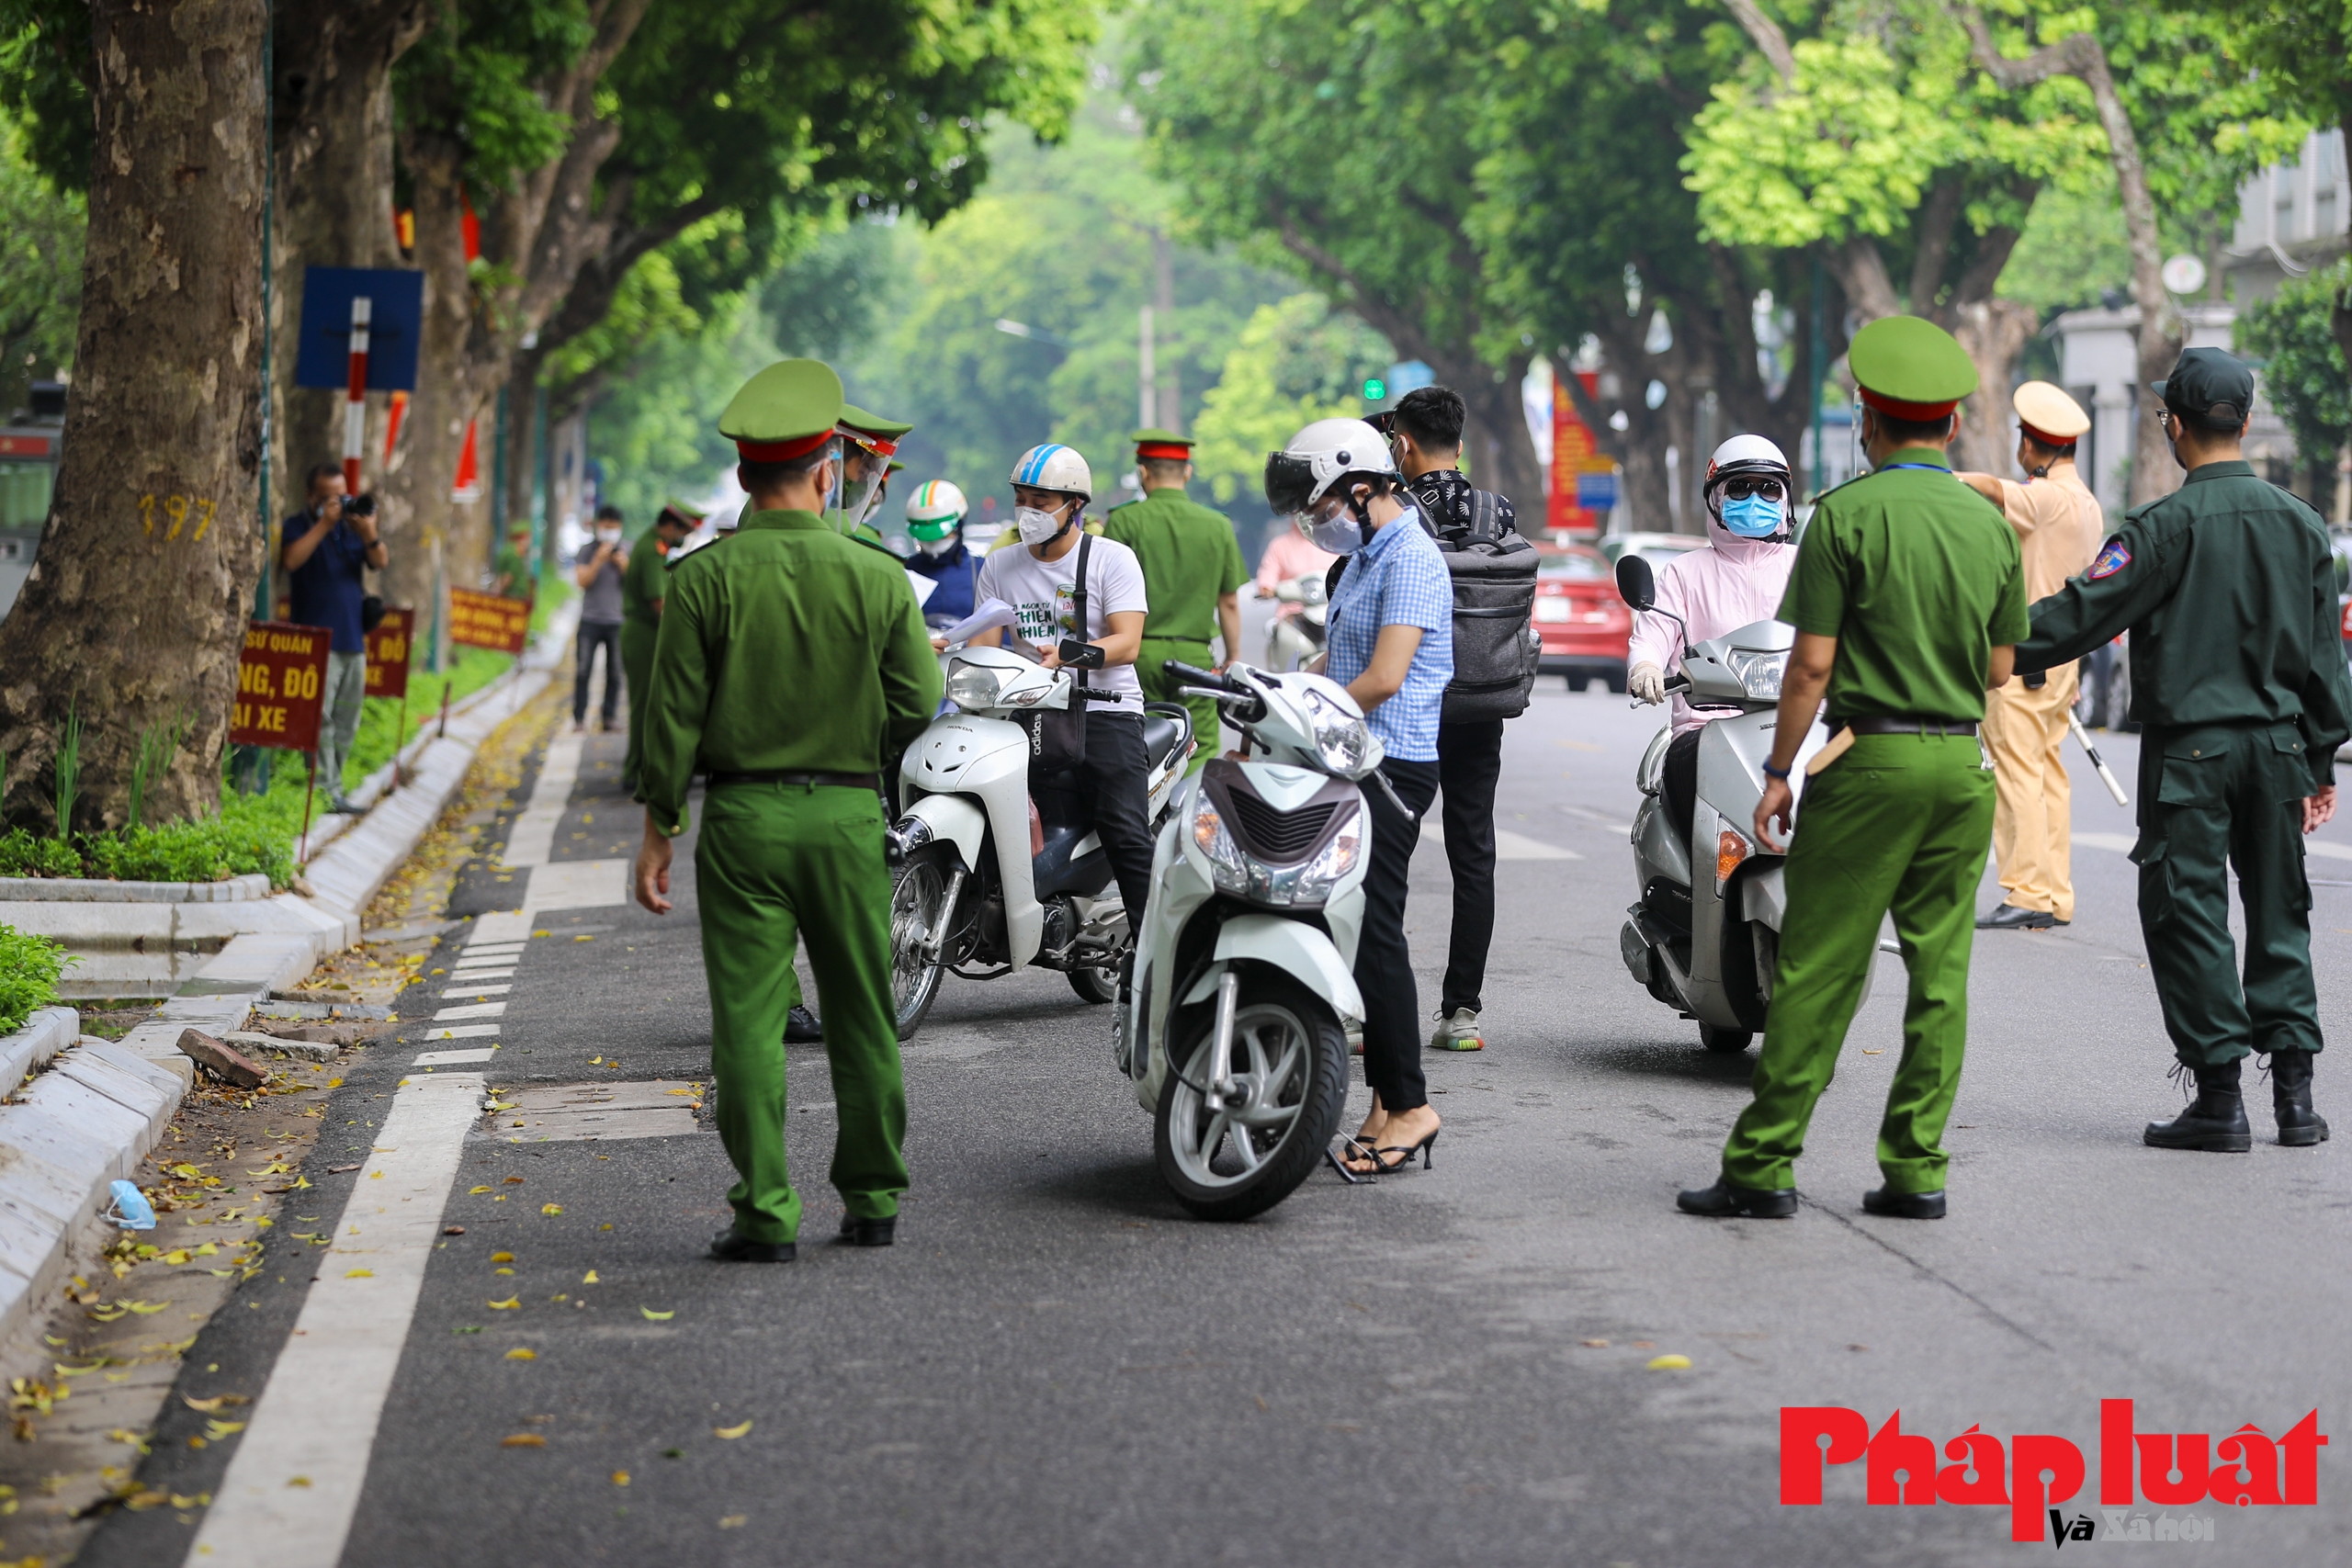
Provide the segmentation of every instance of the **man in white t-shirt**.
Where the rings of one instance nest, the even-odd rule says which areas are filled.
[[[1091,471],[1079,453],[1049,443],[1024,453],[1012,473],[1022,547],[997,549],[984,558],[977,587],[978,600],[1001,599],[1017,612],[1012,637],[1039,653],[1046,668],[1059,667],[1065,638],[1100,649],[1100,663],[1090,654],[1079,678],[1088,685],[1118,694],[1117,703],[1088,703],[1084,760],[1077,774],[1133,926],[1140,922],[1149,890],[1153,847],[1148,818],[1148,766],[1143,739],[1142,693],[1135,672],[1148,604],[1140,562],[1129,547],[1082,531],[1083,511],[1091,495]],[[1076,607],[1080,558],[1084,560],[1085,624],[1078,625]],[[975,645],[998,646],[1007,631],[996,628],[972,638]]]

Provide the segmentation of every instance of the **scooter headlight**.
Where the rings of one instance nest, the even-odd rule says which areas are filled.
[[[1785,650],[1735,649],[1728,650],[1725,659],[1726,667],[1740,682],[1745,694],[1753,701],[1777,701],[1781,693],[1788,654]]]
[[[1351,713],[1323,692],[1310,689],[1306,694],[1306,706],[1311,720],[1313,737],[1325,767],[1335,775],[1350,779],[1359,778],[1374,765],[1372,736],[1362,714]]]
[[[1246,895],[1250,882],[1248,861],[1204,790],[1198,795],[1191,828],[1193,841],[1210,864],[1213,884],[1218,891],[1231,895]]]
[[[944,688],[946,697],[960,708],[970,710],[996,705],[999,684],[996,673],[989,668],[961,660],[952,661]]]
[[[1297,875],[1294,900],[1296,904],[1312,907],[1327,902],[1333,886],[1356,867],[1362,852],[1364,818],[1361,810],[1351,805],[1348,816],[1338,830]]]

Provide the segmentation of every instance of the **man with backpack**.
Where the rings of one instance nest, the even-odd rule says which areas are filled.
[[[1499,775],[1504,721],[1524,711],[1534,680],[1541,644],[1532,627],[1538,552],[1517,531],[1510,500],[1473,487],[1459,467],[1467,408],[1457,391],[1430,385],[1408,393],[1392,412],[1373,422],[1384,430],[1424,528],[1437,540],[1454,588],[1453,675],[1445,691],[1437,741],[1444,846],[1454,886],[1450,949],[1431,1048],[1476,1052],[1487,1043],[1479,1020],[1486,967],[1494,922],[1494,799]]]

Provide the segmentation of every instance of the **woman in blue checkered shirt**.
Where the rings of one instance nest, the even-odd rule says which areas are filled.
[[[1363,1071],[1375,1098],[1346,1163],[1358,1175],[1399,1169],[1418,1152],[1426,1166],[1441,1123],[1429,1101],[1421,1064],[1418,996],[1403,925],[1410,862],[1423,816],[1438,790],[1437,737],[1443,693],[1453,675],[1453,590],[1449,573],[1430,535],[1421,526],[1384,438],[1361,420],[1326,420],[1306,427],[1267,464],[1267,499],[1324,548],[1349,558],[1329,604],[1324,672],[1348,688],[1387,754],[1382,771],[1413,816],[1402,816],[1376,786],[1364,792],[1373,829],[1364,885],[1365,908],[1353,972],[1365,1005]]]

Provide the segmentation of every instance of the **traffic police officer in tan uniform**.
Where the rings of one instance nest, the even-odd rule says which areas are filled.
[[[1854,336],[1848,358],[1863,402],[1861,435],[1875,471],[1821,496],[1804,536],[1780,617],[1797,627],[1753,832],[1770,849],[1793,812],[1790,774],[1826,693],[1832,739],[1815,758],[1784,870],[1786,909],[1751,1100],[1727,1139],[1716,1184],[1679,1195],[1684,1212],[1711,1216],[1788,1217],[1796,1211],[1793,1167],[1868,978],[1882,921],[1891,912],[1908,979],[1902,1055],[1894,1073],[1876,1148],[1885,1184],[1864,1194],[1864,1211],[1890,1217],[1933,1220],[1945,1214],[1945,1128],[1958,1087],[1965,1040],[1974,894],[1991,835],[1994,788],[1976,739],[1987,690],[2007,680],[2012,645],[2029,630],[2018,539],[1997,511],[1953,478],[1942,454],[1955,431],[1953,410],[1978,384],[1973,365],[1951,335],[1922,319],[1898,316],[1872,322]]]
[[[803,937],[826,1019],[825,1042],[840,1127],[829,1179],[843,1198],[842,1237],[858,1246],[889,1246],[908,1175],[901,1152],[906,1106],[894,1022],[880,766],[924,728],[942,696],[938,666],[900,566],[842,536],[819,515],[840,466],[841,381],[827,366],[807,359],[783,361],[753,376],[721,415],[720,433],[737,442],[747,503],[735,533],[680,560],[669,573],[647,706],[642,784],[647,827],[635,868],[635,896],[650,911],[667,913],[672,840],[684,830],[692,776],[707,775],[695,863],[702,943],[712,1012],[718,1133],[739,1178],[728,1194],[736,1219],[710,1247],[721,1260],[786,1261],[794,1257],[802,1203],[786,1176],[784,1032],[797,941]]]
[[[1988,694],[1983,737],[1995,771],[1996,804],[1993,845],[2005,900],[1976,923],[1981,930],[2037,930],[2069,925],[2075,908],[2070,861],[2071,781],[2062,754],[2077,691],[2076,664],[2070,662],[2007,683]],[[2024,484],[1989,474],[1962,473],[1960,479],[1998,507],[2019,536],[2029,602],[2047,597],[2091,564],[2105,529],[2102,509],[2075,469],[2076,441],[2090,429],[2090,419],[2072,397],[2052,383],[2035,380],[2021,384],[2012,398],[2020,426],[2017,462],[2029,477]]]
[[[2139,907],[2149,966],[2182,1077],[2194,1077],[2196,1097],[2175,1121],[2147,1124],[2143,1140],[2154,1147],[2225,1152],[2248,1151],[2252,1138],[2240,1089],[2242,1058],[2268,1054],[2279,1143],[2313,1145],[2329,1135],[2311,1100],[2313,1062],[2323,1044],[2310,950],[2310,893],[2301,839],[2335,812],[2334,755],[2352,733],[2352,679],[2347,679],[2328,531],[2315,512],[2293,495],[2257,478],[2239,448],[2255,390],[2251,368],[2217,348],[2189,348],[2154,390],[2165,403],[2164,428],[2187,480],[2173,494],[2133,509],[2085,574],[2034,607],[2032,636],[2018,647],[2018,668],[2030,671],[2076,659],[2129,628],[2133,717],[2142,723],[2139,779]],[[2247,938],[2241,980],[2229,924],[2230,871],[2236,871]]]

